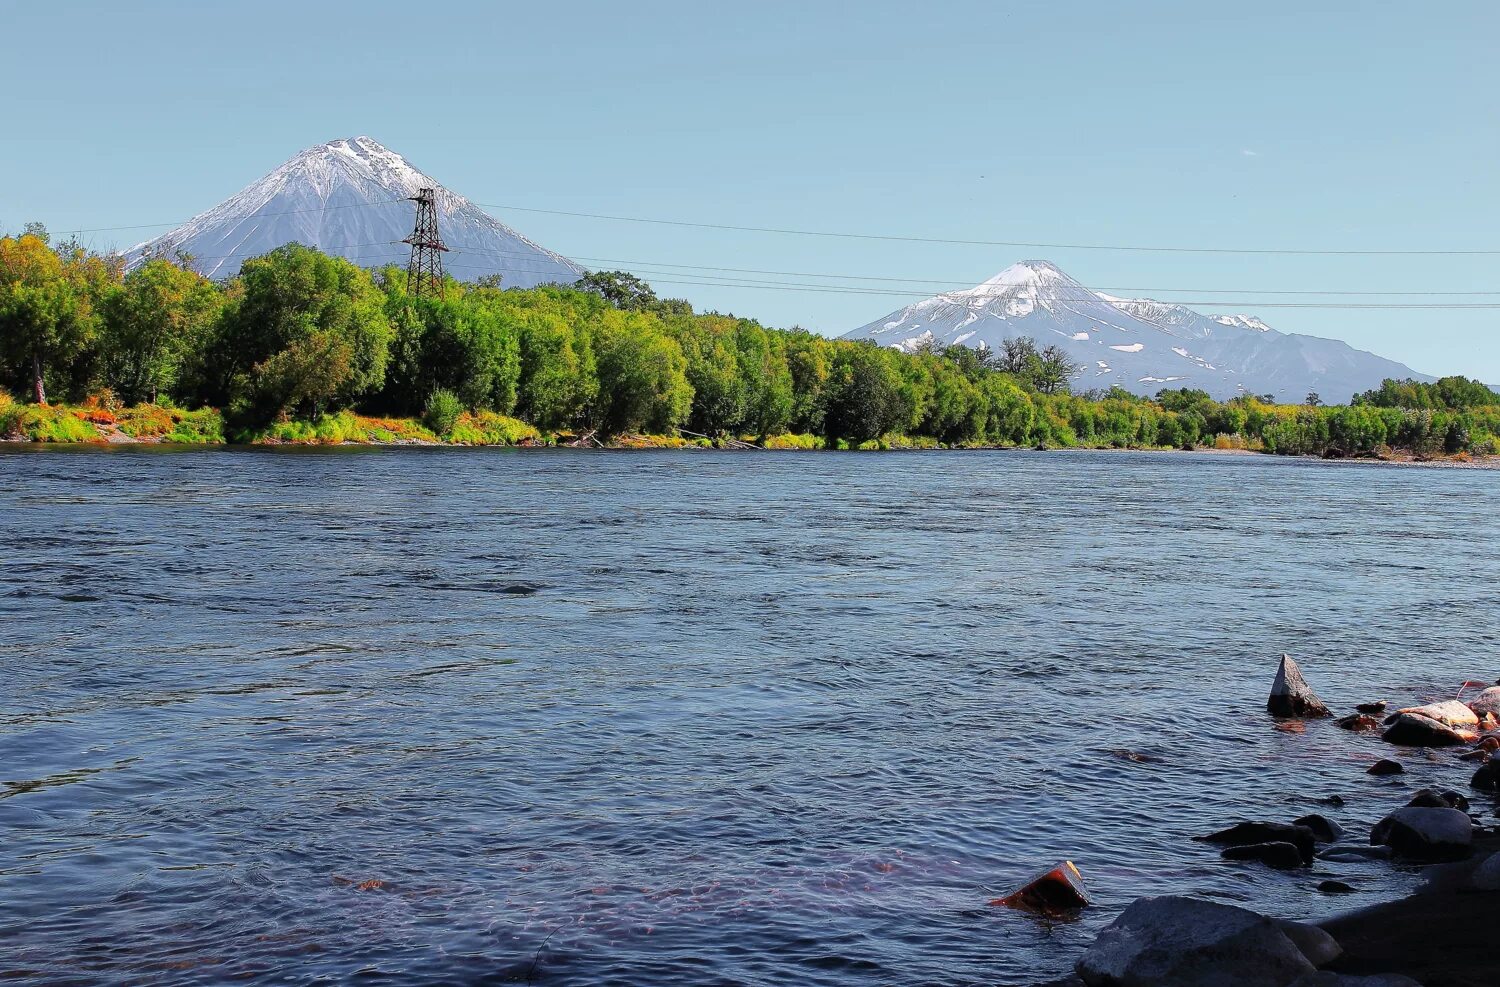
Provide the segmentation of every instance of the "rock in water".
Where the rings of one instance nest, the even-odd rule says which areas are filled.
[[[1467,705],[1477,715],[1482,716],[1486,714],[1500,714],[1500,686],[1493,686],[1484,690],[1471,699]]]
[[[1221,857],[1227,860],[1244,861],[1257,861],[1275,869],[1292,870],[1308,865],[1309,861],[1304,859],[1301,851],[1296,845],[1286,842],[1270,842],[1264,843],[1234,846],[1228,847],[1221,852]]]
[[[1370,844],[1389,846],[1396,856],[1417,861],[1447,861],[1464,859],[1472,850],[1472,823],[1467,813],[1451,808],[1405,807],[1386,817],[1371,830]]]
[[[1358,713],[1340,718],[1336,721],[1336,725],[1344,729],[1357,732],[1365,732],[1377,730],[1380,726],[1379,720],[1373,715],[1362,713]]]
[[[1306,863],[1312,863],[1316,838],[1314,831],[1307,826],[1278,823],[1242,822],[1227,829],[1199,838],[1203,841],[1233,847],[1243,847],[1280,842],[1294,845]]]
[[[1325,894],[1345,894],[1354,893],[1356,889],[1352,886],[1342,881],[1331,879],[1320,882],[1317,887],[1317,890]]]
[[[1137,899],[1104,929],[1076,965],[1075,970],[1088,987],[1280,987],[1316,969],[1313,963],[1275,920],[1240,907],[1189,897],[1165,896]]]
[[[1335,823],[1320,814],[1310,814],[1293,821],[1293,825],[1305,827],[1312,831],[1316,841],[1320,842],[1331,843],[1335,842],[1343,836],[1343,830]]]
[[[1378,759],[1367,771],[1368,774],[1380,776],[1399,774],[1404,773],[1405,769],[1400,763],[1389,759]]]
[[[1357,704],[1355,708],[1358,713],[1369,715],[1377,716],[1383,713],[1389,704],[1385,701],[1376,701],[1367,703]]]
[[[1091,903],[1084,886],[1080,872],[1071,861],[1065,861],[1039,875],[1008,896],[992,900],[990,904],[1015,908],[1045,914],[1054,914],[1072,911],[1086,907]]]
[[[1401,746],[1437,747],[1458,745],[1472,741],[1477,737],[1477,731],[1459,729],[1416,711],[1403,711],[1395,714],[1387,720],[1388,725],[1381,738],[1388,742]]]
[[[1443,702],[1435,703],[1398,710],[1396,715],[1409,714],[1424,716],[1456,730],[1472,730],[1477,728],[1479,720],[1478,715],[1467,705],[1455,699]]]
[[[1281,717],[1325,717],[1331,715],[1330,710],[1319,700],[1303,677],[1297,662],[1288,655],[1283,655],[1267,704],[1268,711],[1271,715]]]

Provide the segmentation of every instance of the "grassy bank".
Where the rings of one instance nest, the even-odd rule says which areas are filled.
[[[1050,443],[944,443],[930,437],[892,433],[861,442],[796,433],[710,437],[688,433],[671,434],[625,433],[609,436],[540,429],[516,418],[487,411],[462,411],[437,430],[417,418],[363,415],[347,410],[306,418],[284,418],[257,430],[235,431],[215,408],[188,410],[168,405],[146,404],[122,407],[97,399],[74,405],[40,405],[17,402],[0,391],[0,441],[58,444],[94,444],[427,445],[526,447],[572,446],[623,449],[745,448],[804,451],[879,451],[956,449],[1054,448],[1154,450],[1200,449],[1292,455],[1320,455],[1319,451],[1273,444],[1241,434],[1219,434],[1210,442],[1189,446],[1123,442],[1116,437],[1088,441],[1064,431],[1053,431]],[[1438,451],[1422,452],[1380,445],[1351,456],[1328,457],[1402,462],[1417,461],[1465,463],[1498,459],[1464,450],[1449,454]]]

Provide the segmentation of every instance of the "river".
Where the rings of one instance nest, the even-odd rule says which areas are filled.
[[[1274,730],[1263,709],[1278,655],[1292,652],[1329,705],[1450,697],[1463,679],[1500,676],[1500,524],[1495,473],[1201,454],[988,452],[847,454],[396,449],[10,449],[0,458],[0,976],[32,983],[749,984],[1027,984],[1059,975],[1122,905],[1143,893],[1195,893],[1307,918],[1396,894],[1413,879],[1386,864],[1328,865],[1295,874],[1227,862],[1190,837],[1238,820],[1324,812],[1362,838],[1369,824],[1421,784],[1465,781],[1447,762],[1408,756],[1407,776],[1367,777],[1379,742],[1315,722],[1302,733]],[[1076,922],[1047,922],[985,902],[1063,857],[1077,862],[1099,903]],[[1360,893],[1333,900],[1313,890],[1322,877],[1347,879]]]

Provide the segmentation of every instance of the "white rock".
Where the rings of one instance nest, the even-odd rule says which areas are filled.
[[[1468,702],[1469,708],[1477,715],[1482,715],[1486,713],[1494,713],[1500,716],[1500,685],[1485,689]]]
[[[1473,728],[1478,726],[1478,717],[1471,707],[1458,700],[1450,700],[1442,702],[1397,710],[1401,714],[1414,714],[1423,716],[1453,728]]]
[[[1102,932],[1076,965],[1076,972],[1088,987],[1282,987],[1315,968],[1300,948],[1273,919],[1239,907],[1189,897],[1165,896],[1135,900]]]

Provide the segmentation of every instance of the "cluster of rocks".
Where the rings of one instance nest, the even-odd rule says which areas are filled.
[[[1416,981],[1401,975],[1352,976],[1321,969],[1339,958],[1343,949],[1329,933],[1314,926],[1279,920],[1236,906],[1188,897],[1168,896],[1137,899],[1106,927],[1075,966],[1075,977],[1059,983],[1102,987],[1420,987]],[[1220,846],[1223,859],[1256,862],[1282,870],[1309,868],[1317,861],[1352,862],[1383,858],[1428,864],[1461,860],[1473,854],[1475,831],[1468,798],[1456,791],[1424,788],[1373,826],[1366,842],[1345,841],[1344,829],[1320,813],[1288,821],[1245,821],[1197,839]],[[1476,744],[1462,759],[1481,762],[1471,781],[1476,790],[1500,793],[1500,736],[1484,735],[1500,728],[1500,685],[1488,687],[1466,702],[1456,699],[1388,711],[1386,702],[1363,703],[1335,723],[1346,730],[1380,733],[1384,742],[1403,747],[1448,747]],[[991,902],[1038,911],[1083,908],[1089,903],[1076,867],[1065,861],[1008,897]],[[1266,707],[1275,717],[1303,719],[1334,716],[1308,684],[1295,660],[1283,655]],[[1471,869],[1467,887],[1482,891],[1500,891],[1500,856],[1498,852]],[[1404,772],[1398,761],[1382,758],[1368,769],[1374,776]],[[1323,880],[1317,887],[1328,894],[1355,890],[1343,881]]]

